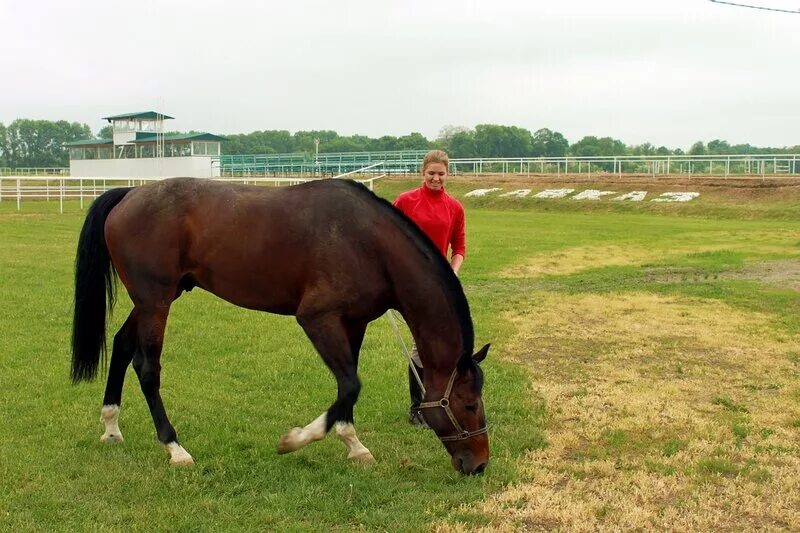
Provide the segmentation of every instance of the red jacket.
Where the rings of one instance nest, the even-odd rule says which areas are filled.
[[[448,245],[452,250],[452,254],[465,256],[466,245],[465,240],[465,218],[463,206],[458,201],[443,190],[434,192],[423,183],[422,187],[400,194],[393,204],[416,223],[442,253],[447,258]]]

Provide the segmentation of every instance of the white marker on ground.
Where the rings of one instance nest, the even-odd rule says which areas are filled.
[[[572,193],[576,189],[548,189],[534,195],[535,198],[554,199],[563,198]]]
[[[589,189],[591,190],[586,190],[572,197],[571,199],[576,200],[599,200],[603,196],[615,194],[615,191],[607,191],[593,190]]]
[[[657,202],[687,202],[692,200],[700,196],[700,193],[696,192],[665,192],[658,197],[650,201]]]
[[[633,191],[628,193],[627,193],[611,199],[613,200],[622,201],[628,200],[633,201],[643,201],[646,195],[647,195],[647,191]]]
[[[466,197],[478,197],[485,196],[490,193],[496,191],[503,190],[500,188],[489,188],[487,189],[477,189],[469,192],[464,195]]]

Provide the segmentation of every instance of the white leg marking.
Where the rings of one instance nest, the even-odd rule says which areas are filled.
[[[361,443],[356,434],[353,424],[341,422],[336,422],[335,427],[337,435],[345,444],[348,448],[348,459],[365,464],[374,464],[375,460],[370,451]]]
[[[289,453],[299,449],[314,441],[320,440],[326,435],[325,431],[327,412],[325,412],[309,424],[303,428],[295,427],[280,439],[277,448],[279,454]]]
[[[119,405],[105,405],[101,410],[101,421],[104,425],[105,431],[101,438],[101,442],[112,443],[121,442],[124,440],[118,425],[118,420],[120,409]]]
[[[170,463],[174,465],[193,465],[194,463],[193,459],[189,453],[180,445],[176,442],[172,442],[165,445],[165,447],[170,454]]]

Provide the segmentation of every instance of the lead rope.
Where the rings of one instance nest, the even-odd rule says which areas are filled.
[[[401,333],[400,333],[396,318],[392,309],[389,309],[386,314],[388,320],[398,339],[403,351],[409,362],[410,367],[424,397],[426,391],[412,358],[411,354],[406,345]]]

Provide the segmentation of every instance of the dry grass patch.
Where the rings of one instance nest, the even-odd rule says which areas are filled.
[[[582,530],[619,529],[717,530],[722,529],[793,529],[800,526],[800,363],[800,338],[776,334],[770,327],[770,316],[739,311],[718,302],[645,294],[564,296],[538,293],[527,312],[509,317],[519,329],[511,354],[531,370],[533,390],[544,398],[549,410],[548,438],[550,446],[521,458],[524,482],[486,501],[481,507],[492,529]]]
[[[573,247],[538,254],[501,272],[501,276],[510,278],[533,277],[544,275],[567,275],[586,270],[605,267],[639,265],[676,259],[697,253],[726,251],[753,254],[785,254],[788,249],[796,248],[800,254],[800,232],[787,230],[780,231],[749,231],[745,232],[721,231],[696,232],[676,235],[668,241],[668,247],[637,244],[620,245],[616,244],[597,244]]]

